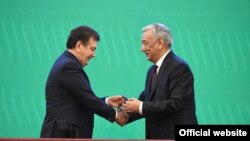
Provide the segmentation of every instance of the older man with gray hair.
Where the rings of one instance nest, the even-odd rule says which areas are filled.
[[[176,55],[174,53],[171,48],[173,43],[173,40],[169,29],[164,25],[159,23],[155,23],[144,27],[143,30],[141,51],[144,52],[148,60],[154,64],[148,69],[146,78],[146,82],[145,87],[138,99],[132,98],[128,99],[123,105],[124,110],[130,114],[129,122],[132,122],[141,118],[146,118],[146,139],[175,139],[175,125],[180,124],[198,124],[195,108],[194,85],[194,78],[191,70],[188,64],[182,59]]]

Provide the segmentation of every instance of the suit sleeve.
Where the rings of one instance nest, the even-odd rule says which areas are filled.
[[[144,117],[138,113],[129,113],[129,120],[127,124],[132,122],[136,120],[138,120]],[[145,97],[144,90],[140,95],[138,99],[141,101],[144,101]]]
[[[83,72],[82,68],[78,67],[76,64],[72,63],[67,63],[64,67],[61,77],[61,86],[68,90],[79,102],[84,108],[86,108],[95,113],[111,122],[115,121],[115,117],[116,113],[114,109],[106,104],[103,100],[95,96]]]
[[[193,82],[194,80],[192,72],[186,64],[179,64],[172,70],[175,70],[171,72],[169,86],[169,95],[168,99],[165,99],[160,101],[144,102],[143,105],[143,116],[147,117],[159,115],[170,115],[177,112],[182,110],[187,106],[188,106],[190,100],[193,100],[194,92]]]
[[[128,123],[132,122],[136,120],[138,120],[144,117],[144,116],[138,113],[130,113],[129,115],[129,119]],[[144,104],[145,98],[145,93],[146,92],[142,91],[138,98],[138,100],[142,101]],[[147,82],[150,80],[148,80],[150,75],[150,73],[152,69],[152,67],[148,70],[147,74],[145,86],[145,90],[147,86]]]

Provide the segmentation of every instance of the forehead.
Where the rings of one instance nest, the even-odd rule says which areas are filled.
[[[144,31],[142,37],[142,42],[144,40],[148,40],[153,39],[154,35],[153,37],[153,30],[151,29]]]
[[[89,45],[93,46],[97,46],[97,41],[92,37],[91,37],[88,42]]]

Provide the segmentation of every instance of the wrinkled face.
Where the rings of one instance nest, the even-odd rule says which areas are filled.
[[[158,38],[154,36],[153,31],[152,29],[148,30],[147,30],[143,33],[142,38],[142,44],[141,51],[145,53],[148,60],[154,63],[156,63],[158,61],[159,57],[159,46],[160,46]]]
[[[78,58],[80,62],[83,65],[81,66],[86,66],[92,57],[95,57],[95,51],[97,47],[97,42],[94,38],[90,38],[87,44],[85,46],[80,40],[78,43],[77,48]]]

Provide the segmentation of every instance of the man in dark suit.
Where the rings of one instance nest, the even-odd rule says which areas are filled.
[[[146,82],[144,91],[140,95],[138,99],[131,98],[122,105],[125,111],[131,114],[128,123],[141,118],[146,118],[146,139],[174,139],[174,135],[175,131],[174,129],[176,124],[198,124],[195,111],[194,83],[194,79],[191,70],[186,62],[174,54],[175,53],[171,50],[172,40],[171,33],[165,25],[156,23],[146,26],[143,30],[142,42],[142,46],[141,50],[146,54],[148,60],[155,64],[149,68],[146,78]]]
[[[123,100],[122,96],[116,96],[104,98],[98,98],[94,93],[92,89],[87,75],[82,67],[86,66],[91,58],[95,56],[95,51],[100,37],[95,30],[87,26],[81,26],[72,30],[67,41],[67,49],[55,62],[49,74],[46,85],[46,113],[41,132],[41,138],[92,138],[94,119],[94,113],[102,117],[111,122],[115,121],[120,124],[124,123],[128,119],[128,114],[122,111],[116,111],[111,107],[119,107]]]

